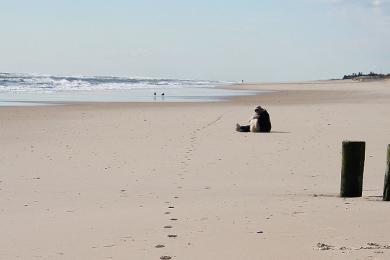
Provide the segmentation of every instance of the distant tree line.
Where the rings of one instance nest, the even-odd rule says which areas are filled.
[[[375,78],[379,79],[390,78],[390,73],[386,75],[387,74],[383,74],[371,72],[367,74],[365,74],[361,72],[357,73],[353,73],[348,75],[344,75],[343,79],[352,79],[369,78]]]

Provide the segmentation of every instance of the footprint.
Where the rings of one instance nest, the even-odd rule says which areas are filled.
[[[179,236],[173,234],[169,234],[168,237],[171,238],[175,238]]]
[[[163,227],[167,229],[169,229],[173,227],[169,225],[168,225]]]
[[[166,245],[159,244],[154,247],[156,248],[164,248],[165,246]]]
[[[175,221],[179,220],[176,218],[171,218],[170,220]]]
[[[160,259],[163,260],[168,260],[172,259],[172,257],[168,256],[161,256]]]
[[[169,206],[168,208],[172,209],[176,207],[173,206]]]

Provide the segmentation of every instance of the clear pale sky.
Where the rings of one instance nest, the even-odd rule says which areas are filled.
[[[154,0],[111,0],[14,0],[10,1],[0,0],[0,72],[24,72],[63,75],[106,75],[175,78],[260,81],[286,81],[337,78],[346,73],[372,71],[390,74],[390,0],[270,0],[266,1],[254,0]]]

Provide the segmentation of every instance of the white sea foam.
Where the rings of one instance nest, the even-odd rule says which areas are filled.
[[[224,81],[194,80],[163,79],[147,78],[113,77],[65,76],[57,76],[30,74],[11,73],[0,73],[0,106],[5,106],[23,104],[38,104],[70,102],[164,102],[195,101],[212,101],[221,100],[222,97],[254,94],[254,91],[231,90],[216,87],[233,83]]]
[[[107,90],[123,90],[146,89],[166,89],[192,87],[212,87],[225,84],[228,82],[201,80],[188,80],[166,79],[138,78],[116,77],[98,77],[76,76],[54,76],[30,74],[12,73],[0,73],[0,91],[23,92],[42,92],[44,93],[62,91],[70,91]]]

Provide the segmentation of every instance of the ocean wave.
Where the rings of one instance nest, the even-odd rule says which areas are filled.
[[[0,73],[0,91],[11,92],[45,92],[78,91],[101,90],[99,91],[110,90],[125,90],[148,89],[154,89],[159,90],[166,89],[192,87],[213,87],[231,83],[231,82],[203,80],[173,79],[136,78],[126,77],[98,76],[56,76],[18,73]]]

